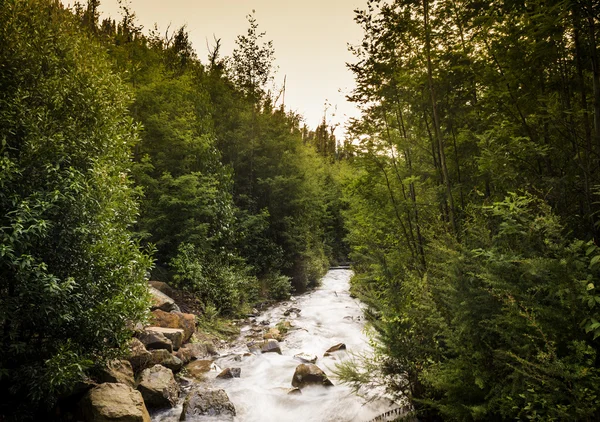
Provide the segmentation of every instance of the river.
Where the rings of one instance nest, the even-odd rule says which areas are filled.
[[[349,295],[349,282],[352,275],[351,270],[329,270],[322,280],[320,287],[269,309],[258,316],[255,325],[241,326],[241,336],[234,346],[214,361],[219,368],[234,367],[241,368],[241,377],[225,380],[211,378],[208,382],[211,388],[221,388],[225,390],[237,410],[234,422],[335,422],[367,422],[391,408],[389,401],[381,399],[367,403],[334,377],[332,370],[339,361],[351,358],[352,354],[369,351],[370,347],[364,328],[363,305]],[[334,383],[333,387],[316,386],[303,388],[300,395],[287,395],[295,369],[300,363],[293,356],[302,352],[318,356],[316,364],[326,373]],[[266,328],[285,320],[290,321],[293,327],[280,344],[282,353],[247,354],[246,338],[257,324]],[[325,350],[338,343],[344,343],[348,348],[324,357]],[[283,314],[292,307],[300,309],[299,313]],[[167,421],[166,417],[153,417],[153,421]],[[216,421],[219,418],[201,419]]]

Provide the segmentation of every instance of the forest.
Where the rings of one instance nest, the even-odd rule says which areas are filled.
[[[164,281],[196,298],[204,312],[231,319],[246,314],[259,303],[272,303],[315,287],[329,267],[350,262],[353,270],[352,293],[366,304],[376,352],[339,365],[339,378],[356,388],[378,381],[397,399],[408,398],[417,417],[424,421],[591,421],[600,419],[600,55],[600,4],[593,0],[367,0],[354,14],[364,39],[350,48],[355,60],[348,64],[357,84],[348,99],[360,107],[361,117],[350,120],[346,139],[338,140],[326,121],[311,129],[271,89],[276,52],[253,14],[249,14],[247,32],[238,36],[231,56],[223,56],[216,38],[208,58],[198,58],[185,26],[164,33],[141,28],[132,9],[123,5],[121,18],[100,19],[100,0],[65,8],[58,0],[0,0],[0,421],[38,420],[100,366],[124,354],[136,324],[149,321],[147,280]]]

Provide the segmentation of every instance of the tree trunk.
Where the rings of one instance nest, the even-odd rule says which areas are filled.
[[[429,21],[429,0],[423,0],[425,35],[425,50],[427,63],[428,83],[432,106],[434,132],[436,136],[438,144],[440,160],[444,184],[446,188],[446,198],[448,202],[449,208],[448,212],[451,226],[454,234],[458,234],[455,212],[455,208],[446,160],[444,149],[444,140],[441,131],[435,91],[433,84],[433,76],[431,56],[431,33]]]

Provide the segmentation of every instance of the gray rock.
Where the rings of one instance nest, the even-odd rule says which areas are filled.
[[[199,416],[219,416],[219,420],[232,420],[236,413],[235,408],[224,390],[220,389],[203,389],[199,387],[190,392],[184,401],[183,410],[180,421],[193,420]]]
[[[178,350],[181,346],[183,341],[184,335],[184,330],[177,328],[153,327],[146,327],[143,333],[152,334],[158,334],[163,336],[167,338],[172,344],[173,350]],[[165,348],[163,347],[156,347],[159,348]]]
[[[142,342],[138,338],[133,338],[130,343],[130,354],[128,360],[131,364],[134,371],[138,371],[145,368],[152,363],[152,353],[147,350]]]
[[[184,364],[179,358],[175,356],[171,353],[164,349],[151,350],[152,358],[152,365],[159,364],[175,372],[177,372],[181,370]]]
[[[154,287],[149,287],[149,291],[152,297],[152,301],[151,310],[159,309],[168,312],[175,311],[180,312],[180,308],[178,307],[173,299]]]
[[[161,292],[169,297],[173,297],[176,293],[175,288],[174,290],[171,286],[164,282],[158,281],[148,281],[148,284],[152,287]]]
[[[180,390],[171,370],[160,365],[155,365],[151,368],[145,369],[141,374],[138,389],[141,393],[146,404],[150,407],[173,407],[177,402]]]
[[[296,387],[301,389],[308,385],[312,385],[333,386],[332,382],[328,378],[326,374],[317,366],[313,364],[300,364],[296,369],[292,381],[292,386]]]
[[[146,329],[146,330],[139,335],[139,339],[143,344],[147,350],[160,349],[164,349],[170,352],[174,351],[173,350],[173,345],[171,341],[162,333]]]
[[[114,360],[109,362],[105,368],[102,368],[98,376],[98,381],[101,383],[121,383],[135,388],[134,374],[132,366],[130,362],[126,360]]]
[[[150,417],[141,395],[140,392],[124,384],[118,383],[105,383],[92,388],[79,403],[79,411],[85,421],[102,422],[151,422]]]
[[[200,359],[209,356],[208,348],[206,344],[196,343],[189,343],[180,348],[176,353],[176,356],[185,364],[193,360]]]
[[[278,341],[273,339],[270,339],[259,343],[261,353],[268,353],[272,352],[280,354],[282,354],[280,346]]]

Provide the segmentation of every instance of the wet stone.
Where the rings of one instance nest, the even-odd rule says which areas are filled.
[[[311,354],[307,353],[301,353],[294,355],[295,356],[293,357],[303,363],[310,363],[314,364],[317,360],[318,359],[316,355]]]
[[[339,343],[329,348],[326,352],[329,353],[335,352],[340,350],[344,350],[346,349],[346,345],[343,343]]]
[[[241,368],[225,368],[221,373],[217,375],[217,378],[223,379],[240,378],[241,374]]]

